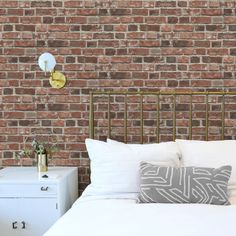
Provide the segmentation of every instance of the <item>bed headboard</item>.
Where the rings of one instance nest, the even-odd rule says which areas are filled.
[[[107,137],[114,138],[126,142],[147,143],[174,140],[177,138],[207,140],[228,139],[235,139],[236,135],[236,92],[227,92],[223,91],[211,92],[186,92],[174,91],[143,92],[121,91],[90,91],[90,109],[89,128],[90,138],[103,139]]]

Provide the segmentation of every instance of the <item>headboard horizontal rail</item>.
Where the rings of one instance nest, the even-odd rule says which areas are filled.
[[[179,91],[141,91],[90,91],[90,94],[97,95],[109,95],[107,94],[116,95],[126,95],[124,94],[131,95],[236,95],[236,90],[235,92],[227,91],[187,91],[183,92]]]

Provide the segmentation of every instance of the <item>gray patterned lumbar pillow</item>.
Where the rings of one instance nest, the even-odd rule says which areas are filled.
[[[213,168],[193,167],[180,167],[182,168],[159,166],[144,162],[142,162],[140,171],[141,173],[140,186],[139,203],[200,203],[222,205],[229,205],[227,190],[228,181],[230,177],[232,168],[231,166],[223,166],[217,169]]]

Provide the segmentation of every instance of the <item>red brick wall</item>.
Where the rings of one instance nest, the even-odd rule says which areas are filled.
[[[188,0],[178,1],[75,1],[12,1],[0,1],[0,27],[1,31],[0,52],[0,85],[1,100],[0,123],[0,158],[3,165],[14,165],[21,164],[15,160],[15,153],[22,148],[26,137],[32,138],[33,134],[44,134],[48,139],[48,134],[60,144],[60,151],[49,163],[59,165],[79,165],[81,189],[88,183],[89,175],[87,155],[83,143],[88,134],[88,92],[92,89],[141,89],[145,90],[172,89],[187,89],[202,90],[219,89],[234,90],[236,86],[235,74],[236,68],[236,2],[219,0],[195,1]],[[48,80],[38,67],[37,60],[40,54],[47,51],[54,54],[58,63],[56,69],[64,72],[68,79],[68,83],[64,89],[58,90],[50,88]],[[31,160],[25,159],[23,164],[32,165]]]

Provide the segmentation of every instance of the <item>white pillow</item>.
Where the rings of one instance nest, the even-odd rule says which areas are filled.
[[[230,187],[228,188],[229,200],[231,204],[236,204],[236,187],[235,185],[233,189],[231,185],[231,189]]]
[[[146,145],[132,146],[120,143],[121,144],[113,144],[90,139],[86,139],[85,141],[90,160],[91,160],[91,183],[89,187],[86,191],[87,195],[117,194],[118,193],[135,193],[139,192],[139,166],[141,161],[148,161],[157,163],[162,165],[175,166],[179,166],[179,160],[177,150],[174,146],[174,142],[169,142],[157,144],[150,144]]]
[[[231,196],[230,198],[229,196],[229,201],[231,205],[236,205],[236,196]]]
[[[211,141],[206,141],[184,140],[176,140],[179,146],[181,153],[183,166],[195,166],[208,167],[217,168],[224,165],[232,165],[232,172],[231,177],[229,181],[229,185],[236,185],[236,140]]]
[[[128,144],[115,140],[108,138],[107,139],[107,143],[113,145],[119,145],[121,146],[126,145],[133,150],[137,150],[148,151],[150,156],[150,152],[154,152],[154,156],[155,154],[155,148],[161,145],[168,145],[168,151],[175,153],[177,156],[178,154],[178,161],[177,165],[179,166],[180,165],[181,153],[177,144],[175,144],[177,143],[172,141],[159,143],[143,144]]]

